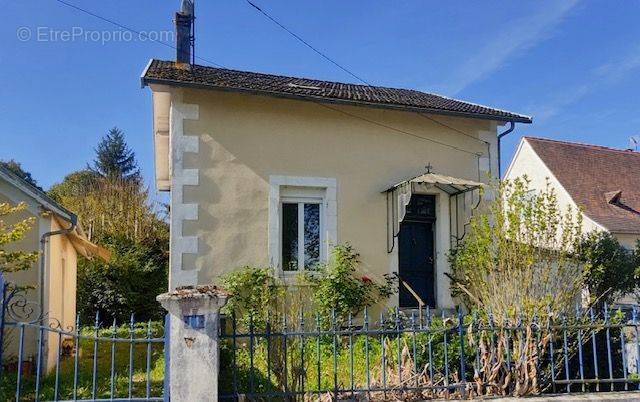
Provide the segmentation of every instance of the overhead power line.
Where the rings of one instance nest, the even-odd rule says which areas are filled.
[[[324,52],[316,48],[303,38],[289,29],[281,23],[274,17],[262,9],[250,0],[245,0],[248,4],[254,8],[267,18],[289,34],[319,55],[331,63],[361,82],[369,86],[373,86],[371,84],[347,68],[340,64]],[[417,114],[440,125],[484,144],[489,144],[487,142],[444,123],[418,112]]]
[[[339,113],[403,134],[422,140],[434,143],[469,154],[477,156],[481,155],[480,153],[469,151],[447,143],[425,137],[382,123],[335,108],[319,102],[313,102],[318,105]],[[159,40],[150,37],[143,32],[91,11],[85,9],[64,0],[55,0],[56,2],[108,23],[117,27],[136,34],[140,36],[144,36],[149,40],[170,48],[176,50],[175,46],[169,43]],[[244,0],[266,17],[293,36],[302,43],[327,60],[358,80],[369,86],[372,85],[338,63],[322,52],[314,47],[298,35],[291,31],[249,0]],[[482,142],[486,142],[436,120],[422,114],[417,113],[425,118],[462,134],[470,137]],[[220,68],[226,68],[226,67],[207,58],[196,56],[196,59],[200,60]]]
[[[130,27],[120,23],[114,20],[97,14],[93,12],[80,7],[76,5],[63,0],[54,0],[61,4],[108,23],[122,29],[133,33],[148,40],[176,50],[176,48],[173,44],[156,39],[151,37],[146,33],[136,29]],[[221,68],[226,68],[222,65],[213,61],[202,57],[196,56],[194,57],[197,59]]]
[[[328,61],[359,81],[367,85],[371,86],[371,84],[364,79],[359,76],[330,57],[325,53],[321,51],[312,45],[300,36],[285,26],[250,0],[245,0],[248,4],[254,8],[267,18],[307,47]]]
[[[444,123],[427,115],[420,112],[416,112],[418,115],[426,119],[453,131],[485,144],[488,144],[488,142],[465,132],[450,125]]]
[[[336,108],[330,106],[326,104],[314,101],[318,105],[336,112],[364,121],[377,126],[381,127],[406,135],[420,139],[426,141],[434,143],[462,152],[479,157],[483,153],[470,151],[447,143],[429,138],[424,137],[414,133],[401,129],[364,117]]]

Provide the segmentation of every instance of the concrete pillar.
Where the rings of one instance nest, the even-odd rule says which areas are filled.
[[[218,402],[219,349],[218,340],[219,316],[220,308],[226,304],[229,294],[213,285],[179,287],[171,292],[160,295],[156,298],[170,314],[169,327],[165,330],[169,331],[169,344],[164,346],[169,348],[169,380],[170,401],[175,402],[200,401]]]

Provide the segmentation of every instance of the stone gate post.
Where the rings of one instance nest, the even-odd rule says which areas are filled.
[[[170,398],[171,402],[204,401],[217,402],[218,398],[219,351],[218,338],[218,331],[220,319],[220,310],[226,303],[229,294],[213,285],[179,287],[174,291],[159,295],[157,299],[170,315],[168,332],[170,341],[165,347],[169,349],[169,372],[164,374],[169,376],[169,384]]]

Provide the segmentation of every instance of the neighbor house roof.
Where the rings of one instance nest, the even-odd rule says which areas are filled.
[[[586,215],[611,232],[618,233],[640,234],[640,152],[616,149],[599,146],[530,137],[524,138],[573,199]]]
[[[194,65],[188,68],[171,61],[151,60],[144,72],[142,78],[143,85],[160,84],[242,92],[323,102],[329,102],[369,106],[485,119],[531,123],[531,117],[511,112],[415,90],[335,82],[234,70]]]

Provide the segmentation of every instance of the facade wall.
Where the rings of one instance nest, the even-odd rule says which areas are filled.
[[[49,237],[47,251],[47,268],[45,278],[45,290],[46,310],[49,314],[51,325],[59,325],[65,330],[75,327],[76,311],[76,285],[77,253],[67,237],[58,235]],[[56,333],[50,332],[47,342],[47,367],[51,368],[55,366],[58,337]],[[54,219],[51,219],[51,230],[56,231],[64,228]],[[64,229],[70,225],[65,222]]]
[[[620,243],[622,245],[630,249],[632,249],[636,248],[638,240],[639,242],[640,240],[640,236],[635,234],[631,234],[613,233],[613,234],[617,239]]]
[[[426,164],[431,164],[435,172],[473,180],[486,180],[488,171],[497,172],[496,123],[484,120],[436,116],[421,116],[415,113],[339,105],[325,106],[309,102],[250,95],[189,89],[173,95],[171,110],[172,252],[171,287],[190,282],[206,283],[215,282],[222,275],[245,265],[269,266],[269,215],[270,181],[273,176],[332,179],[336,181],[337,243],[350,242],[360,255],[363,272],[376,279],[397,268],[397,254],[387,254],[387,205],[384,190],[396,183],[424,172]],[[449,296],[448,281],[444,275],[448,268],[449,233],[448,198],[443,192],[432,191],[439,196],[436,244],[436,266],[439,307],[452,307],[454,303]],[[437,143],[445,143],[470,152],[463,152]]]

